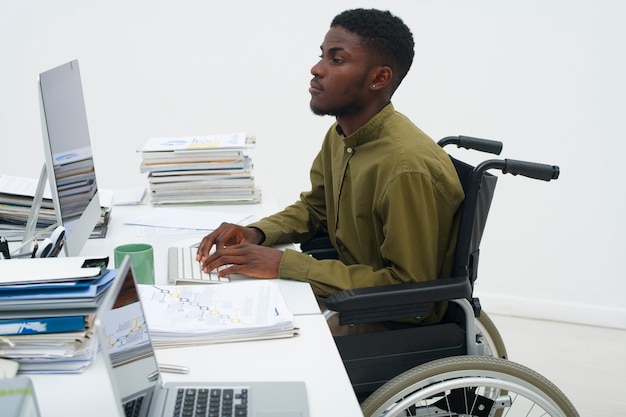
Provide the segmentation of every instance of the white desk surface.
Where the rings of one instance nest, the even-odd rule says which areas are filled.
[[[163,381],[251,381],[274,380],[302,380],[306,382],[311,417],[348,416],[363,416],[325,320],[321,314],[309,285],[304,283],[285,280],[276,280],[290,309],[296,317],[296,321],[302,333],[294,338],[222,344],[156,350],[159,362],[189,366],[191,373],[184,375],[163,373]],[[104,377],[105,370],[103,360],[99,357],[83,374],[41,375],[29,375],[33,381],[43,417],[88,415],[92,417],[116,416],[113,394]],[[136,242],[151,243],[154,248],[156,283],[166,284],[167,258],[167,248],[180,241],[199,240],[207,233],[195,232],[179,234],[144,234],[145,230],[124,224],[128,220],[153,208],[148,206],[114,207],[106,239],[93,239],[88,242],[80,256],[110,256],[113,264],[113,248],[120,244]],[[192,207],[193,210],[214,212],[239,210],[244,213],[252,212],[257,218],[265,214],[263,205],[242,205],[238,206],[214,206]]]
[[[220,382],[273,380],[279,381],[302,380],[306,382],[311,417],[348,416],[363,416],[326,323],[322,315],[306,315],[295,318],[303,332],[297,337],[286,339],[209,345],[181,348],[157,350],[157,359],[163,363],[185,365],[191,369],[187,375],[163,373],[163,381],[201,381]],[[104,417],[115,416],[117,412],[112,391],[104,378],[106,370],[102,359],[100,357],[81,375],[29,375],[34,383],[37,397],[43,417],[77,416]]]
[[[301,334],[293,338],[250,342],[221,344],[173,349],[159,349],[156,354],[160,362],[190,366],[190,373],[186,375],[172,374],[163,374],[164,381],[189,381],[206,379],[229,382],[238,381],[279,381],[302,380],[306,382],[311,416],[363,416],[325,320],[322,314],[296,317],[296,322],[301,328]]]

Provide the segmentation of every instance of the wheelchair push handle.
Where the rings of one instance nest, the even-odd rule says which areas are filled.
[[[503,146],[502,142],[493,140],[477,138],[473,137],[460,135],[461,136],[452,136],[446,137],[438,141],[439,146],[443,147],[450,144],[454,144],[460,147],[498,155],[501,153]]]
[[[499,169],[505,174],[519,175],[530,178],[547,181],[558,179],[560,172],[559,166],[511,159],[506,159],[502,160],[492,160],[486,161],[476,167],[476,170],[484,172],[490,169]]]
[[[505,174],[520,175],[531,178],[547,181],[559,179],[560,169],[558,166],[510,159],[505,159],[505,168],[501,171]]]

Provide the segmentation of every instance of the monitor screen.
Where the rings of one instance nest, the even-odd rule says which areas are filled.
[[[40,106],[46,168],[58,225],[64,226],[66,230],[65,254],[70,257],[79,255],[101,215],[101,211],[91,146],[78,61],[75,60],[39,74]]]

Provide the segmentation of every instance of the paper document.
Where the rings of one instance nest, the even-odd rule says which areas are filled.
[[[297,333],[292,314],[287,308],[277,285],[269,281],[260,280],[220,285],[180,285],[176,286],[148,285],[140,285],[140,295],[145,312],[146,318],[154,344],[158,347],[166,347],[197,343],[213,343],[292,336]]]
[[[4,356],[9,357],[19,362],[19,373],[79,373],[88,368],[95,358],[98,351],[98,340],[94,335],[93,316],[90,316],[86,322],[86,326],[84,330],[72,332],[31,334],[11,336],[3,336],[2,352]]]
[[[38,180],[36,179],[23,177],[4,175],[0,175],[0,193],[25,196],[34,197],[38,184]],[[43,198],[51,199],[52,197],[48,182],[46,183]]]
[[[131,188],[117,189],[113,191],[113,196],[112,200],[115,205],[137,205],[142,204],[145,198],[147,193],[145,187],[133,187]]]
[[[127,224],[143,226],[159,227],[198,230],[214,230],[223,222],[227,222],[239,224],[252,217],[248,214],[226,213],[215,213],[204,211],[189,210],[172,208],[153,208],[150,212],[125,223]]]

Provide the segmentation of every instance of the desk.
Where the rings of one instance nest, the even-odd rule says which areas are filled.
[[[295,316],[295,321],[302,333],[294,338],[221,344],[157,350],[157,358],[164,363],[178,364],[190,367],[190,373],[185,375],[163,373],[164,381],[226,381],[302,380],[306,382],[311,417],[350,416],[363,416],[325,320],[321,314],[309,285],[304,283],[286,280],[276,280],[288,306]],[[108,417],[116,415],[113,393],[107,385],[104,376],[106,370],[100,356],[83,374],[43,375],[29,375],[34,383],[43,417],[88,415],[92,417]],[[152,209],[151,205],[130,207],[117,207],[113,209],[107,238],[89,240],[81,255],[88,256],[110,256],[112,261],[114,247],[122,243],[143,242],[153,244],[155,257],[155,278],[157,283],[165,284],[167,280],[167,248],[178,242],[196,238],[200,240],[206,233],[160,234],[138,236],[136,227],[124,223]],[[264,205],[242,205],[238,206],[217,206],[191,207],[190,210],[217,212],[231,212],[238,210],[244,213],[251,212],[256,217],[261,217],[266,212]]]

